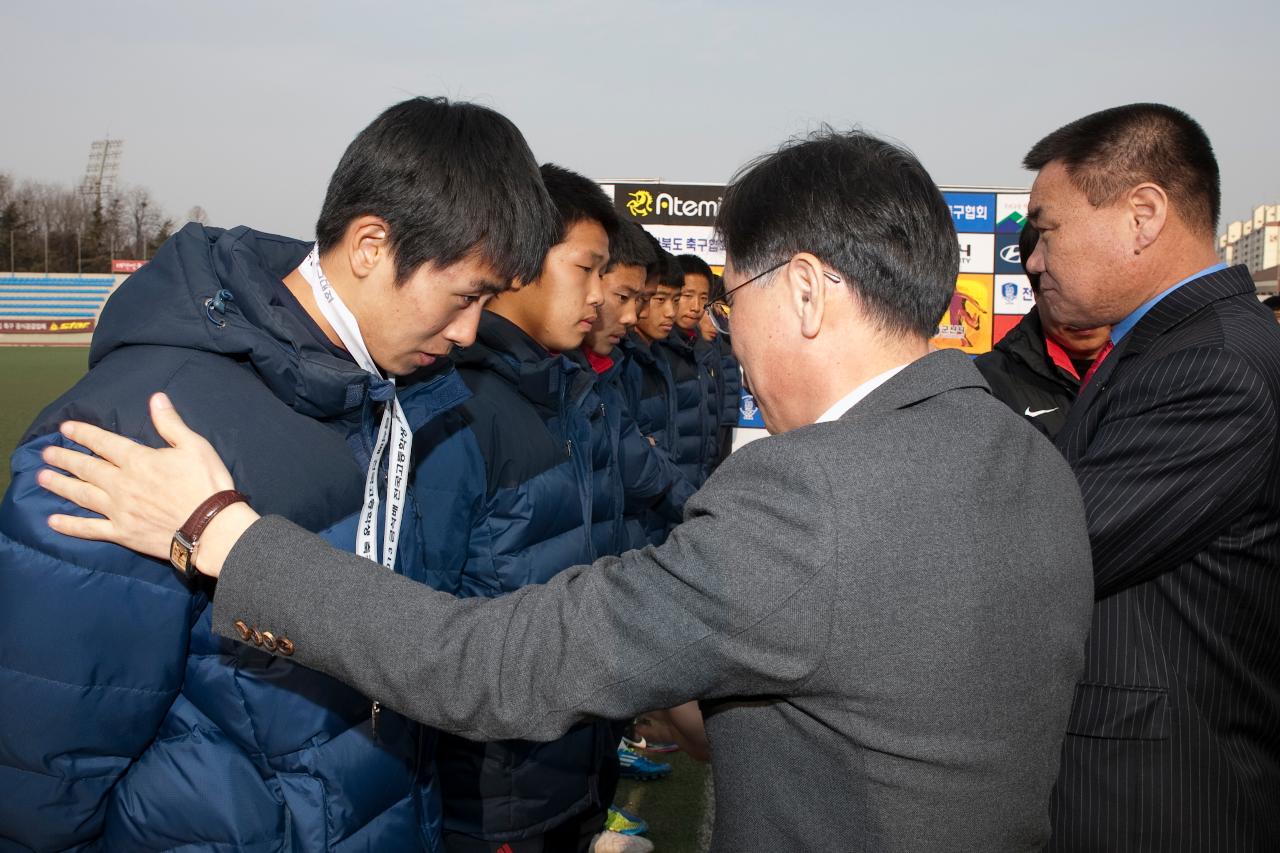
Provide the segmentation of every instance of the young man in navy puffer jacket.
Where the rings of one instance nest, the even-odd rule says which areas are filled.
[[[560,215],[560,236],[535,279],[493,301],[482,317],[476,344],[458,351],[453,361],[473,396],[414,437],[427,449],[415,468],[414,488],[424,509],[419,529],[427,584],[462,597],[497,597],[527,585],[545,582],[563,570],[598,557],[593,527],[613,546],[624,499],[616,454],[598,453],[596,437],[609,434],[595,376],[578,350],[599,316],[611,236],[619,224],[611,203],[595,183],[555,165],[542,166],[543,180]],[[585,850],[602,827],[618,776],[615,730],[610,721],[588,721],[551,743],[512,741],[481,743],[447,735],[440,738],[436,757],[444,795],[446,849],[453,853],[509,848],[511,852]],[[592,525],[596,503],[609,508],[599,526]]]
[[[622,383],[629,407],[642,434],[674,463],[676,447],[676,392],[670,366],[660,347],[673,328],[683,276],[673,256],[666,252],[650,237],[656,260],[648,271],[645,288],[647,299],[637,313],[637,322],[622,344],[626,357]],[[683,500],[671,505],[665,500],[656,507],[639,509],[629,508],[626,523],[629,545],[633,548],[662,544],[670,528],[681,519]],[[682,470],[686,481],[694,488],[686,473]]]
[[[34,484],[44,447],[66,443],[57,426],[68,417],[91,421],[152,445],[163,445],[146,415],[148,394],[163,389],[192,426],[201,430],[238,473],[240,488],[259,504],[351,550],[377,429],[397,391],[394,380],[473,340],[482,305],[491,294],[535,273],[555,235],[555,215],[525,141],[509,121],[486,108],[415,98],[388,109],[350,144],[330,182],[313,244],[240,228],[224,230],[188,224],[110,297],[94,337],[88,375],[38,417],[12,457],[13,481],[0,510],[0,846],[39,849],[307,851],[438,849],[440,805],[431,767],[429,734],[337,681],[255,647],[220,639],[210,631],[212,583],[185,584],[171,566],[110,545],[54,535],[44,519],[70,506]],[[468,394],[456,376],[449,374],[399,390],[407,428],[414,429]],[[354,323],[333,323],[319,304],[322,297],[346,304]],[[419,564],[412,547],[399,549],[394,568],[414,576]],[[289,638],[255,635],[265,650],[284,650]],[[377,374],[352,356],[358,338]],[[385,478],[374,471],[386,508]]]
[[[626,380],[632,353],[621,345],[635,325],[646,298],[648,268],[656,261],[646,235],[636,223],[622,221],[610,243],[610,260],[603,277],[603,300],[596,322],[580,350],[597,377],[596,389],[603,407],[593,451],[597,476],[593,514],[597,555],[616,554],[647,543],[632,543],[624,524],[623,512],[607,497],[622,493],[628,518],[650,511],[662,511],[670,521],[679,521],[685,500],[696,491],[665,450],[639,428],[633,410],[640,406]],[[599,478],[608,473],[617,479],[610,488]],[[609,458],[618,460],[616,465],[606,464]]]
[[[676,259],[677,266],[683,273],[683,285],[678,302],[674,328],[659,346],[670,367],[674,383],[676,400],[675,437],[675,459],[680,468],[695,486],[701,487],[720,461],[719,440],[723,397],[717,378],[721,368],[719,353],[700,336],[698,326],[709,300],[710,277],[698,271],[690,272]]]

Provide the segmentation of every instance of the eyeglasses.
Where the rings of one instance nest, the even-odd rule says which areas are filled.
[[[717,331],[722,334],[730,334],[729,321],[732,308],[730,296],[738,290],[774,272],[789,263],[792,258],[788,258],[729,289],[723,295],[706,306],[706,312]],[[838,275],[823,269],[823,276],[834,283],[842,283],[842,279]]]

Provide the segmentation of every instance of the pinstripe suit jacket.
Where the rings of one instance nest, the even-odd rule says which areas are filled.
[[[1238,266],[1191,281],[1156,304],[1110,355],[1078,400],[1056,441],[1077,474],[1085,501],[1094,561],[1096,600],[1083,680],[1076,690],[1053,807],[1053,851],[1280,851],[1280,326],[1257,301],[1248,271]]]

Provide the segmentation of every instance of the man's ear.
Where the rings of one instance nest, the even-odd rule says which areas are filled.
[[[385,220],[373,215],[365,215],[353,220],[348,227],[346,237],[347,258],[352,274],[356,279],[363,280],[373,273],[380,265],[392,262],[389,240],[389,228]]]
[[[1126,197],[1126,211],[1132,234],[1135,254],[1139,254],[1157,241],[1167,222],[1169,213],[1169,204],[1167,195],[1161,187],[1153,183],[1147,182],[1134,187]]]
[[[821,261],[814,255],[803,252],[795,255],[785,268],[786,282],[789,292],[789,303],[799,320],[801,334],[807,338],[815,338],[821,329],[826,307],[826,282]]]

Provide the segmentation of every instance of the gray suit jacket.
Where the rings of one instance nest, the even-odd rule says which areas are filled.
[[[1049,442],[994,398],[965,356],[942,351],[910,365],[836,422],[817,424],[751,444],[730,457],[687,506],[685,521],[663,546],[606,558],[495,600],[452,598],[331,548],[280,518],[264,518],[247,532],[228,559],[215,600],[214,629],[235,638],[234,621],[289,637],[296,660],[334,675],[414,718],[474,738],[552,739],[585,715],[618,719],[695,698],[704,700],[717,791],[715,850],[1019,851],[1040,849],[1048,839],[1048,805],[1074,685],[1081,672],[1093,590],[1089,546],[1079,492],[1069,468]]]

